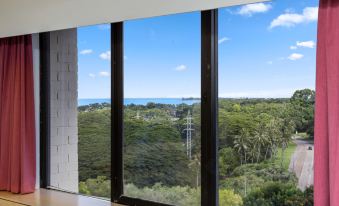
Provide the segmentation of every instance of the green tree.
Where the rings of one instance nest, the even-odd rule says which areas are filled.
[[[110,189],[111,183],[110,185],[110,180],[107,180],[107,178],[103,176],[98,176],[97,178],[93,179],[88,179],[84,182],[80,182],[79,185],[79,193],[88,195],[100,197],[104,197],[109,198],[110,196]]]
[[[240,156],[241,164],[242,165],[243,163],[246,164],[248,159],[247,154],[249,146],[248,143],[248,139],[250,135],[249,131],[246,129],[242,129],[239,135],[235,136],[234,143],[234,147]]]
[[[234,191],[226,189],[223,189],[219,190],[219,205],[222,206],[242,206],[243,204],[243,203],[242,199],[240,195],[234,193]]]
[[[277,182],[270,182],[272,183],[267,183],[261,188],[257,189],[249,194],[244,200],[244,206],[299,206],[304,206],[307,201],[303,192],[298,189],[295,185],[291,184],[285,184]]]
[[[179,132],[171,121],[164,120],[163,122],[148,120],[125,119],[124,167],[125,179],[126,183],[132,183],[138,187],[150,186],[159,183],[168,186],[183,186],[187,185],[196,186],[196,177],[191,175],[193,172],[189,166],[189,161],[186,155],[185,148]]]
[[[224,149],[219,150],[219,173],[220,177],[226,177],[230,175],[236,167],[240,165],[240,161],[239,157],[233,149],[229,147],[222,148]]]
[[[304,89],[302,90],[297,90],[293,95],[291,98],[290,103],[291,101],[291,106],[293,109],[293,113],[292,117],[294,120],[297,131],[302,132],[307,132],[313,139],[314,133],[314,115],[315,95],[315,91],[313,90],[308,89]]]

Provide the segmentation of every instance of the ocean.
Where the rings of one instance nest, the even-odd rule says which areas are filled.
[[[124,105],[134,104],[139,105],[146,105],[146,104],[151,102],[153,103],[168,104],[172,104],[176,105],[184,103],[188,105],[192,105],[192,104],[200,102],[200,100],[184,100],[181,98],[125,98],[124,101]],[[109,99],[78,99],[78,106],[82,106],[97,103],[109,103],[112,101]]]

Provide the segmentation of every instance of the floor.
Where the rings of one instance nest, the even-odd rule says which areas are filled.
[[[20,204],[8,201],[0,199],[0,205],[3,206],[21,206],[24,204]]]
[[[118,204],[114,204],[107,201],[89,197],[78,195],[71,194],[52,190],[39,189],[34,194],[20,195],[14,194],[7,192],[0,191],[0,206],[23,206],[21,205],[28,206],[119,206]]]

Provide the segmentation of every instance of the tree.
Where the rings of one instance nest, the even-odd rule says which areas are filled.
[[[88,179],[84,182],[80,182],[79,185],[79,191],[82,195],[83,194],[100,197],[104,197],[109,198],[110,196],[110,189],[111,183],[110,185],[110,180],[107,180],[107,178],[103,176],[98,176],[97,178],[93,179]]]
[[[269,139],[265,132],[266,126],[265,122],[260,122],[257,127],[257,129],[255,133],[254,139],[255,143],[254,142],[256,149],[257,147],[257,153],[256,162],[258,163],[260,161],[261,155],[262,150],[261,150],[265,145],[269,143]]]
[[[274,119],[270,121],[270,122],[267,126],[267,130],[265,131],[267,134],[269,138],[270,145],[269,145],[268,149],[270,153],[270,157],[276,157],[277,151],[278,151],[278,147],[280,143],[280,139],[281,133],[279,122],[277,119]]]
[[[125,121],[124,165],[125,178],[126,183],[133,183],[135,186],[140,187],[150,186],[159,183],[168,186],[184,186],[188,185],[196,187],[196,175],[191,175],[197,173],[189,167],[189,163],[180,133],[171,121],[167,121],[159,122],[151,120],[140,120],[130,119]]]
[[[290,101],[294,104],[297,104],[305,106],[310,105],[314,105],[315,101],[315,91],[310,89],[305,89],[301,90],[298,90],[294,92],[293,96],[292,96]]]
[[[287,184],[276,182],[271,182],[266,184],[261,188],[259,188],[249,194],[244,200],[244,206],[273,206],[277,205],[282,206],[305,206],[307,201],[303,192],[298,189],[295,185],[291,184]]]
[[[201,158],[200,154],[196,154],[192,156],[194,157],[192,158],[194,159],[190,160],[189,167],[191,170],[195,172],[196,176],[196,187],[197,189],[200,185],[200,180],[199,182],[200,178],[201,164]]]
[[[297,90],[293,95],[291,98],[290,103],[291,101],[291,106],[293,109],[293,117],[297,131],[302,132],[307,132],[312,138],[314,135],[314,113],[315,95],[315,91],[313,90],[308,89],[304,89],[302,90]]]
[[[226,189],[223,189],[219,190],[219,205],[222,206],[242,206],[243,204],[243,203],[242,199],[240,195],[234,193],[234,191]]]
[[[200,200],[200,194],[201,192],[200,188],[193,188],[186,186],[183,187],[179,186],[169,187],[158,183],[154,185],[149,187],[139,188],[132,184],[126,184],[124,188],[124,194],[131,197],[149,200],[173,205],[192,206],[197,206],[201,205]]]
[[[241,157],[241,166],[244,162],[246,165],[247,161],[248,144],[248,139],[250,135],[248,130],[244,128],[243,128],[240,133],[239,135],[235,136],[234,144],[234,148],[236,149],[238,153]]]
[[[285,157],[284,153],[288,145],[292,138],[293,133],[294,133],[295,125],[293,121],[291,119],[291,114],[290,116],[291,111],[289,107],[284,107],[284,108],[281,113],[282,118],[280,119],[278,119],[280,131],[280,140],[281,148],[282,152],[281,165],[283,168],[284,157]]]
[[[229,176],[236,167],[240,165],[240,161],[239,157],[233,149],[229,147],[222,148],[224,149],[219,150],[219,176],[221,177],[225,177]]]

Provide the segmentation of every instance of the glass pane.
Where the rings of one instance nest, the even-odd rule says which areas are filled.
[[[226,206],[275,205],[313,205],[313,125],[315,74],[315,50],[318,2],[314,0],[308,1],[279,0],[269,3],[260,3],[222,9],[219,10],[219,177],[219,191],[220,205]]]
[[[79,69],[78,74],[78,129],[79,141],[78,145],[79,161],[79,193],[92,196],[110,198],[111,156],[111,107],[110,90],[111,86],[110,73],[110,25],[95,25],[97,26],[84,27],[78,28],[78,65]]]
[[[125,52],[124,117],[124,194],[131,197],[177,205],[200,205],[200,38],[200,12],[168,16],[125,22],[124,48]]]

